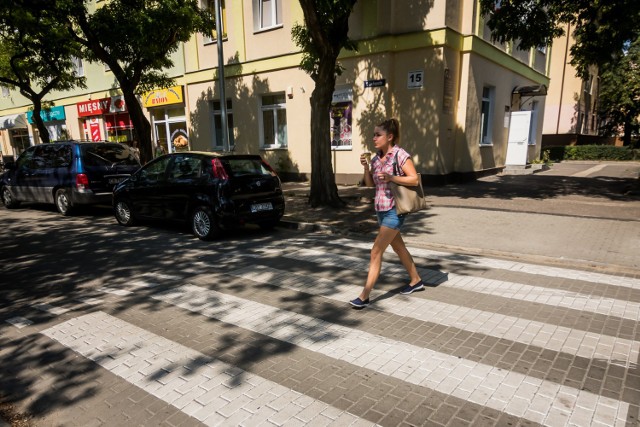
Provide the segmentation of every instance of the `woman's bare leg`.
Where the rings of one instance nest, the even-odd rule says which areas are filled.
[[[363,301],[369,298],[369,296],[380,274],[383,255],[386,249],[397,236],[399,236],[399,230],[381,226],[372,248],[368,275],[366,283],[359,297]]]
[[[394,251],[399,257],[401,262],[407,271],[410,277],[410,281],[409,285],[413,286],[417,283],[420,282],[421,278],[417,270],[415,263],[404,242],[399,232],[394,239],[390,243]]]

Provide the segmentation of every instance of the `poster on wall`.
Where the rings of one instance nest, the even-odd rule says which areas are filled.
[[[334,91],[330,114],[331,125],[330,132],[331,149],[352,148],[352,116],[353,100],[352,89],[344,89]]]
[[[342,102],[338,103],[332,104],[330,117],[332,122],[331,131],[331,147],[351,147],[352,143],[352,102]]]

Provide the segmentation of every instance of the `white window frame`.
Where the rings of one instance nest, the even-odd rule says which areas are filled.
[[[222,8],[221,12],[222,18],[222,40],[225,41],[227,40],[227,34],[226,11],[226,4],[225,0],[219,0],[221,4]],[[205,45],[212,44],[217,42],[217,27],[211,34],[203,36],[203,42]],[[212,14],[215,20],[216,15],[215,12],[215,0],[204,0],[204,7],[208,9]]]
[[[283,26],[282,19],[282,0],[254,0],[253,1],[254,32],[260,32],[282,27]],[[263,19],[264,5],[265,1],[271,2],[271,10],[272,22],[268,25],[262,26]]]
[[[537,142],[536,143],[537,130],[537,126],[539,107],[539,101],[531,101],[531,118],[529,132],[528,145],[532,145],[535,146]]]
[[[6,98],[10,96],[10,89],[6,86],[2,85],[1,87],[0,85],[1,91],[1,96],[4,98]]]
[[[224,149],[222,140],[218,141],[216,137],[217,137],[216,126],[216,117],[220,117],[220,123],[222,123],[222,116],[221,103],[219,99],[217,100],[211,101],[211,106],[212,116],[211,120],[212,126],[212,146],[213,150],[222,150]],[[228,126],[230,141],[229,139],[230,150],[235,146],[235,141],[233,137],[233,125],[231,120],[233,116],[232,103],[232,99],[227,99],[227,128]],[[218,103],[219,107],[217,110],[215,107],[215,103]]]
[[[495,94],[495,87],[487,85],[484,85],[482,89],[480,107],[480,133],[479,144],[482,146],[488,146],[493,144],[493,138],[492,134],[493,130],[494,106]],[[488,96],[485,96],[485,89],[488,89],[489,93]],[[485,113],[485,104],[488,105],[488,112]],[[485,115],[486,113],[486,121],[485,119]],[[486,130],[485,127],[485,122],[486,124]]]
[[[284,141],[278,141],[278,111],[284,111],[285,115],[285,124],[287,127],[286,114],[286,97],[284,92],[278,92],[280,93],[263,94],[260,98],[259,130],[260,144],[261,149],[288,149],[288,129],[285,129]],[[265,145],[265,132],[264,113],[271,111],[272,113],[272,119],[273,121],[272,126],[274,133],[273,138],[274,144]],[[263,102],[265,97],[270,97],[273,96],[280,96],[284,97],[284,102],[273,104],[264,105]]]
[[[75,76],[79,77],[83,77],[84,75],[84,70],[82,58],[73,56],[71,59],[73,64]]]

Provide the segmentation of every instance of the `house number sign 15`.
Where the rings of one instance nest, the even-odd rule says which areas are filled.
[[[415,70],[417,71],[411,71],[408,73],[407,88],[410,89],[421,88],[423,87],[424,79],[424,71],[420,70]]]

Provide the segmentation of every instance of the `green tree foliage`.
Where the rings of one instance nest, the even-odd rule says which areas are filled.
[[[195,32],[210,33],[215,25],[208,11],[200,8],[198,0],[110,0],[99,5],[96,10],[90,10],[87,0],[58,0],[65,3],[65,7],[58,9],[60,19],[67,23],[68,28],[74,40],[82,45],[84,57],[92,61],[100,61],[108,66],[119,84],[139,141],[141,160],[146,161],[152,158],[153,148],[150,123],[145,116],[136,95],[151,89],[173,86],[174,82],[165,72],[174,65],[169,56],[178,49],[181,43],[187,42]]]
[[[638,117],[640,117],[640,36],[632,44],[612,61],[602,67],[600,74],[600,99],[599,112],[604,124],[602,131],[607,134],[617,135],[621,126],[624,130],[624,144],[628,146],[631,142],[631,136],[633,132],[638,130]]]
[[[357,0],[299,0],[304,14],[304,26],[296,24],[292,30],[293,41],[302,49],[303,55],[300,67],[309,74],[316,84],[310,99],[311,107],[311,182],[309,203],[313,206],[325,205],[339,207],[345,205],[339,197],[331,162],[330,129],[330,108],[337,75],[342,71],[337,59],[342,49],[355,50],[357,45],[348,38],[348,19]]]
[[[0,83],[11,89],[17,88],[21,94],[33,103],[33,119],[36,124],[42,142],[50,142],[49,134],[40,115],[41,111],[50,106],[42,99],[51,92],[68,90],[77,87],[86,87],[84,78],[74,74],[72,58],[80,55],[80,46],[72,41],[65,26],[45,7],[56,3],[56,0],[0,0]]]
[[[610,62],[612,53],[621,51],[624,45],[637,37],[640,32],[640,0],[528,0],[480,0],[482,13],[489,16],[488,26],[492,29],[492,38],[500,42],[518,41],[520,48],[525,50],[534,47],[551,45],[553,39],[564,34],[564,25],[569,24],[576,42],[571,49],[571,64],[576,68],[578,75],[584,78],[588,75],[588,66],[593,65],[601,66]]]

